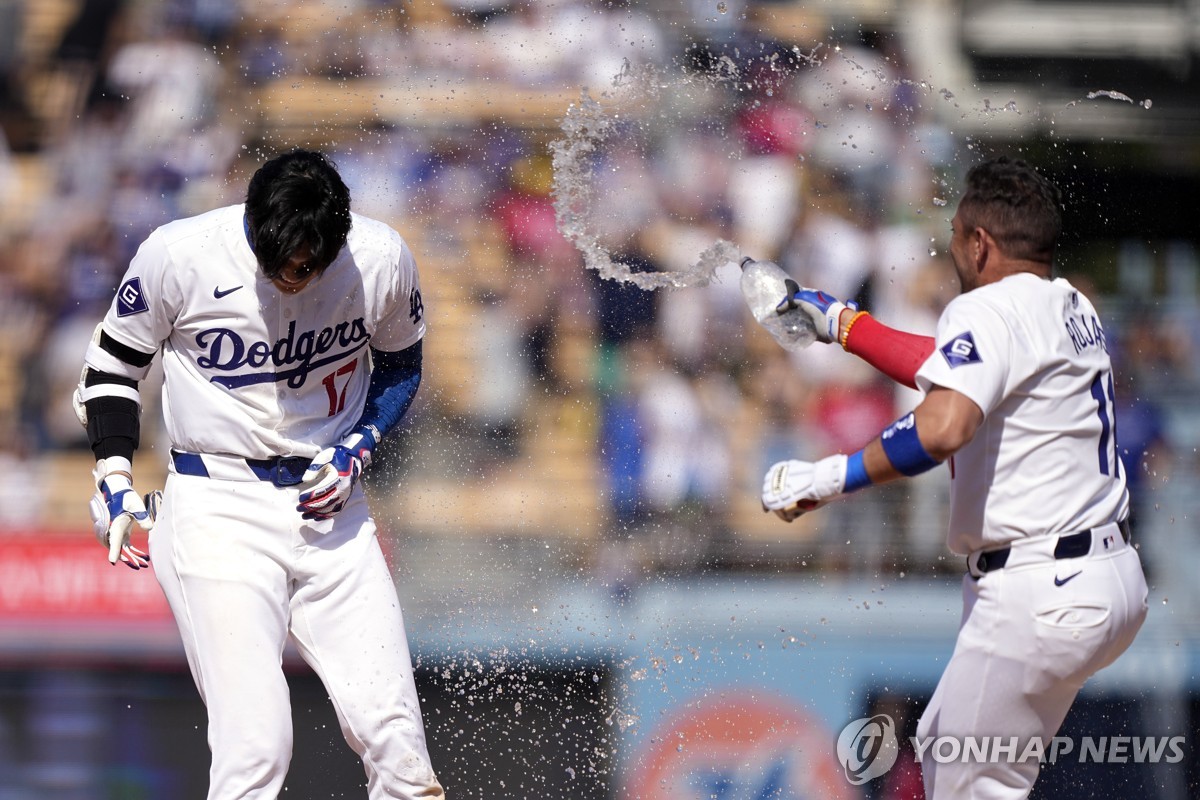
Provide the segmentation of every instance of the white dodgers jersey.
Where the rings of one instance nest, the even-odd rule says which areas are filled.
[[[1093,304],[1064,279],[1048,280],[1022,272],[963,294],[949,304],[938,322],[935,350],[917,372],[918,387],[925,392],[938,385],[964,394],[978,405],[986,417],[973,439],[951,459],[951,508],[948,544],[958,554],[999,546],[1023,537],[1071,533],[1122,519],[1129,511],[1126,483],[1117,454],[1112,368],[1102,327]]]
[[[188,452],[258,458],[277,456],[313,456],[348,433],[362,414],[370,375],[369,347],[396,352],[414,344],[424,336],[425,325],[416,267],[411,251],[396,231],[380,222],[354,214],[347,243],[329,268],[296,294],[283,293],[263,275],[246,238],[242,204],[169,223],[153,232],[136,253],[103,324],[111,337],[144,353],[162,349],[164,375],[163,404],[166,431],[172,448]]]

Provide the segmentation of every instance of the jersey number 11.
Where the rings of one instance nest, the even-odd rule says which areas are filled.
[[[1101,433],[1098,448],[1099,469],[1102,474],[1107,475],[1119,474],[1119,467],[1116,438],[1115,397],[1111,372],[1101,370],[1094,378],[1091,384],[1091,393],[1098,406],[1097,411],[1101,425]]]

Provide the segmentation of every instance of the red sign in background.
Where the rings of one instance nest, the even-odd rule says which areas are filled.
[[[89,532],[73,535],[56,533],[0,535],[0,621],[62,621],[157,622],[171,620],[169,608],[152,570],[133,570],[122,563],[109,565],[106,552]]]

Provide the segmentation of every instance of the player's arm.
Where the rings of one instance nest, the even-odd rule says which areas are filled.
[[[801,308],[813,319],[820,340],[827,343],[838,342],[847,351],[859,357],[892,379],[910,388],[916,389],[915,374],[934,349],[935,341],[933,337],[907,333],[884,325],[876,320],[867,312],[841,302],[824,292],[811,289],[801,289],[781,304],[778,310],[783,311],[794,308]]]
[[[392,352],[371,348],[372,370],[363,413],[345,439],[317,455],[306,472],[298,506],[305,519],[326,519],[339,511],[345,504],[358,477],[371,463],[373,451],[387,434],[397,426],[409,409],[416,395],[422,376],[422,344],[420,340],[404,350]]]
[[[972,439],[983,422],[984,413],[974,401],[956,390],[935,386],[914,410],[891,425],[863,449],[851,455],[837,454],[813,463],[794,460],[778,462],[766,473],[762,493],[763,509],[773,511],[787,522],[842,494],[856,491],[871,485],[917,475],[934,468],[954,454]]]
[[[982,410],[967,396],[955,390],[935,386],[913,411],[893,424],[863,449],[863,468],[868,485],[887,482],[900,478],[919,474],[947,460],[972,439],[985,418]],[[911,418],[911,432],[897,432],[897,427],[905,424]]]
[[[134,522],[146,529],[152,528],[158,492],[141,497],[132,488],[132,462],[134,451],[139,447],[141,402],[138,386],[149,370],[154,354],[141,351],[124,344],[110,335],[101,325],[97,328],[85,354],[83,371],[74,398],[76,412],[87,433],[88,440],[97,462],[93,473],[97,491],[89,505],[96,537],[109,549],[109,562],[115,564],[118,559],[135,569],[148,566],[148,555],[129,544],[129,534]]]
[[[376,444],[403,419],[415,397],[421,381],[423,364],[422,343],[419,339],[415,344],[401,351],[391,352],[371,349],[373,368],[363,413],[356,428],[366,428],[378,435]]]

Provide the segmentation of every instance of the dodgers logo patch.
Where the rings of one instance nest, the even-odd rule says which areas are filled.
[[[951,368],[973,363],[978,363],[982,362],[972,335],[969,331],[958,335],[940,349],[942,354]]]
[[[120,287],[117,293],[117,316],[123,317],[148,311],[148,307],[140,285],[140,279],[135,277],[128,280]]]

